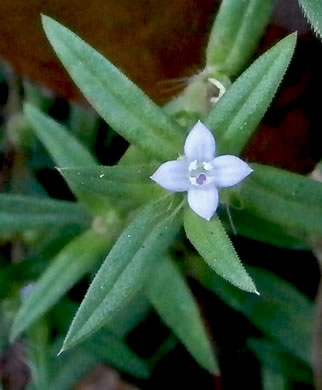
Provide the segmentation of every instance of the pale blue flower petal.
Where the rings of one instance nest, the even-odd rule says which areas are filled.
[[[214,182],[216,186],[221,187],[229,187],[239,183],[240,182],[251,173],[253,172],[252,168],[246,163],[238,157],[231,155],[226,155],[215,158],[213,162],[213,168]]]
[[[184,160],[177,160],[173,161],[169,161],[161,165],[157,170],[150,178],[161,186],[169,191],[176,192],[182,192],[187,191],[190,185],[188,174],[188,163]]]
[[[218,206],[219,201],[219,197],[218,192],[215,186],[211,186],[204,189],[194,188],[188,190],[188,203],[192,210],[201,217],[209,221],[214,214]]]
[[[198,121],[187,136],[184,147],[184,152],[186,157],[188,161],[192,161],[196,160],[200,162],[210,161],[214,158],[216,146],[215,141],[213,134],[209,131],[207,127],[203,125],[201,121]]]

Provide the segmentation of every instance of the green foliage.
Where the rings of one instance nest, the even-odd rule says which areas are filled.
[[[134,376],[140,378],[146,378],[150,375],[147,363],[140,358],[121,340],[111,333],[103,329],[103,331],[98,332],[95,336],[86,343],[86,347],[97,359],[115,367],[120,370],[129,373]]]
[[[90,224],[91,218],[83,207],[72,202],[42,198],[42,199],[10,194],[0,194],[0,232],[21,232],[30,229],[40,229],[75,224],[85,227]]]
[[[234,204],[228,205],[230,217],[228,213],[220,215],[226,229],[231,232],[254,240],[261,241],[280,248],[299,250],[307,249],[309,247],[305,243],[305,235],[298,232],[275,223],[270,222],[250,212],[252,211],[244,208],[234,208]]]
[[[278,344],[262,339],[249,339],[247,345],[253,351],[264,367],[268,368],[284,377],[294,381],[312,384],[312,373],[309,367],[304,363],[290,354]]]
[[[243,70],[253,52],[257,46],[266,26],[269,22],[274,4],[275,0],[249,0],[243,1],[227,0],[223,0],[211,32],[208,43],[207,52],[207,67],[215,73],[222,73],[228,76],[235,76]]]
[[[244,314],[251,322],[265,334],[277,342],[293,355],[309,365],[311,360],[310,349],[312,335],[313,303],[295,288],[285,281],[265,270],[248,266],[250,273],[256,282],[260,287],[260,296],[246,293],[226,282],[200,263],[194,266],[195,276],[208,288],[217,294],[225,303]]]
[[[244,208],[249,212],[261,218],[294,231],[300,235],[317,234],[322,234],[322,228],[321,222],[322,216],[322,184],[305,177],[278,169],[253,163],[254,172],[249,178],[236,192],[231,198],[232,205]]]
[[[322,37],[322,5],[321,1],[317,0],[299,0],[299,4],[300,4],[314,31],[321,39]]]
[[[218,217],[213,219],[209,222],[202,219],[191,210],[187,209],[184,216],[184,225],[187,236],[199,253],[211,268],[212,268],[221,276],[236,286],[243,290],[254,293],[258,293],[254,284],[243,266]]]
[[[163,159],[171,156],[175,157],[183,141],[179,125],[171,119],[143,93],[140,89],[99,53],[66,28],[47,16],[43,16],[42,19],[45,32],[56,53],[75,82],[88,100],[102,117],[120,134],[130,142],[141,148],[153,156]]]
[[[156,164],[142,165],[132,165],[115,166],[111,167],[101,166],[85,168],[63,168],[59,170],[66,180],[78,194],[92,194],[94,200],[99,196],[110,198],[110,200],[117,201],[118,206],[122,205],[135,206],[156,197],[158,195],[163,193],[162,189],[154,184],[149,178],[157,168]]]
[[[79,141],[66,131],[64,127],[44,114],[37,108],[28,102],[27,102],[24,107],[24,112],[26,117],[30,123],[37,136],[45,146],[47,150],[52,157],[55,163],[59,167],[72,167],[97,165],[96,161],[90,154],[85,147],[81,145]]]
[[[202,323],[199,311],[196,303],[189,288],[180,272],[169,258],[165,257],[158,262],[154,268],[153,273],[156,277],[149,280],[146,287],[146,292],[149,299],[156,310],[165,323],[169,326],[199,363],[199,364],[212,373],[218,373],[218,369],[217,364],[214,360],[213,352],[210,343],[209,339]]]
[[[15,338],[55,304],[71,287],[93,268],[106,252],[110,246],[110,242],[109,238],[98,234],[93,231],[89,230],[73,240],[61,251],[38,281],[33,288],[31,293],[24,301],[17,314],[11,330],[11,340]]]
[[[311,236],[322,234],[322,185],[305,177],[253,163],[254,173],[241,185],[220,191],[221,202],[230,207],[232,218],[221,207],[210,222],[200,218],[185,203],[184,194],[170,194],[152,182],[150,177],[161,164],[157,162],[176,158],[183,152],[184,135],[201,116],[216,136],[217,153],[240,154],[268,108],[286,72],[295,48],[296,34],[289,35],[261,56],[239,76],[249,61],[271,14],[274,0],[223,0],[208,42],[205,69],[190,80],[186,89],[164,109],[157,106],[131,81],[98,52],[65,27],[46,16],[42,17],[45,32],[56,53],[83,94],[108,124],[131,144],[117,166],[100,166],[85,145],[93,149],[97,141],[97,118],[76,106],[71,109],[68,122],[72,132],[29,103],[25,103],[21,121],[10,120],[11,128],[23,123],[29,133],[28,123],[43,144],[77,199],[79,203],[7,194],[0,195],[0,239],[11,248],[14,262],[25,254],[25,259],[16,265],[0,258],[4,265],[0,272],[0,294],[8,308],[3,321],[7,328],[17,310],[11,330],[12,340],[23,333],[29,346],[28,359],[33,379],[30,389],[66,390],[72,388],[95,365],[103,362],[139,378],[149,377],[151,367],[177,343],[173,335],[152,353],[149,365],[127,346],[126,337],[147,315],[152,307],[200,365],[211,373],[219,374],[218,364],[197,304],[184,277],[184,272],[193,276],[230,306],[245,315],[266,338],[249,340],[248,346],[260,359],[264,389],[287,389],[292,381],[313,382],[310,374],[313,304],[290,284],[265,270],[243,266],[221,222],[230,230],[233,221],[237,233],[278,246],[296,249],[306,248]],[[38,153],[37,144],[20,143],[28,171],[22,188],[34,188],[31,193],[46,195],[46,190],[36,183],[37,167],[45,165],[43,161],[29,162],[29,153]],[[93,279],[80,307],[64,295],[87,274]],[[320,35],[321,6],[315,1],[299,0],[305,12]],[[214,102],[209,77],[216,77],[229,89],[218,102]],[[48,105],[35,90],[30,89],[24,96],[46,110]],[[207,264],[185,247],[180,231],[183,222],[187,237]],[[18,300],[26,285],[33,287],[16,311]],[[76,346],[57,358],[58,348],[73,316],[61,352]],[[176,253],[181,253],[182,269],[177,266]],[[95,276],[92,275],[105,255],[105,260]],[[54,331],[59,335],[53,344],[51,338]],[[19,176],[11,180],[16,186]],[[84,140],[84,146],[73,134]],[[237,80],[230,86],[230,77]],[[16,188],[10,182],[8,188]]]
[[[169,197],[167,201],[152,202],[143,208],[122,233],[101,267],[93,281],[72,323],[67,335],[62,350],[68,349],[78,343],[108,322],[119,309],[141,288],[151,269],[153,263],[157,262],[177,234],[181,220],[177,210],[173,208],[173,202],[169,204]]]
[[[286,71],[294,51],[296,40],[296,35],[292,34],[282,40],[261,56],[238,78],[210,112],[205,121],[206,126],[214,131],[218,145],[219,152],[238,155],[242,150],[252,135],[270,104],[277,90]]]

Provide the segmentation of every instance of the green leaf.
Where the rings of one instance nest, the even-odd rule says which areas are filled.
[[[278,195],[300,203],[307,203],[313,206],[322,208],[322,183],[307,177],[281,169],[261,164],[251,164],[254,171],[250,177],[250,179],[260,186],[273,192]]]
[[[298,382],[302,382],[312,384],[312,372],[311,368],[303,362],[291,355],[283,348],[277,344],[267,340],[251,338],[247,340],[247,344],[264,366],[288,378]]]
[[[184,226],[188,238],[209,266],[215,270],[222,277],[239,288],[246,291],[258,294],[256,287],[244,268],[233,246],[218,217],[214,217],[211,221],[207,221],[201,218],[189,208],[187,208],[184,215]]]
[[[62,350],[70,348],[92,334],[110,320],[139,290],[142,286],[148,274],[153,263],[157,262],[174,238],[179,228],[181,219],[175,210],[171,209],[167,201],[158,201],[146,205],[138,214],[120,236],[98,272],[89,289],[73,321],[66,337]]]
[[[94,337],[87,341],[86,348],[93,354],[105,363],[111,365],[121,371],[126,372],[138,378],[145,378],[149,377],[149,370],[146,362],[139,358],[125,343],[125,342],[105,330],[96,333]]]
[[[42,320],[35,324],[29,330],[27,340],[28,350],[27,348],[28,364],[31,372],[32,380],[35,389],[42,390],[48,388],[49,381],[48,362],[49,358],[48,337],[48,327],[46,321]]]
[[[124,341],[105,331],[95,335],[92,340],[87,342],[81,347],[76,348],[63,354],[59,358],[55,357],[55,364],[53,367],[55,374],[50,385],[49,390],[71,390],[92,368],[98,364],[103,363],[110,365],[123,372],[125,372],[138,378],[147,378],[150,374],[146,363],[127,347]]]
[[[102,117],[121,135],[130,142],[140,147],[150,154],[162,160],[170,156],[175,157],[181,149],[183,144],[183,134],[178,124],[164,113],[162,109],[157,106],[132,82],[105,58],[68,29],[47,16],[41,16],[46,35],[58,56],[74,81],[88,100]]]
[[[210,372],[218,374],[219,370],[216,362],[208,336],[203,325],[198,307],[192,294],[184,278],[176,267],[169,258],[165,257],[153,268],[153,273],[157,278],[152,275],[146,286],[146,293],[148,298],[163,320],[173,331],[200,365]]]
[[[322,4],[320,0],[299,0],[299,4],[300,4],[314,31],[321,39],[322,37]]]
[[[64,358],[61,362],[58,361],[53,370],[54,374],[49,387],[48,390],[69,390],[73,388],[93,367],[99,363],[99,359],[93,354],[83,348],[84,349],[77,349],[69,354],[68,358]]]
[[[221,214],[220,217],[226,229],[231,232],[251,239],[267,243],[274,246],[287,249],[300,250],[308,249],[308,245],[304,243],[305,239],[305,235],[297,231],[294,231],[278,224],[270,222],[253,214],[247,210],[230,207],[229,209],[230,217],[226,214]]]
[[[115,166],[111,167],[103,166],[84,168],[61,168],[59,171],[71,186],[79,193],[89,193],[98,196],[105,196],[117,201],[116,205],[123,204],[141,204],[145,201],[150,200],[163,192],[162,188],[155,185],[150,178],[157,167],[155,164],[145,165],[132,165],[130,166]]]
[[[291,34],[282,40],[260,57],[236,80],[225,94],[218,102],[209,114],[205,121],[205,125],[213,131],[216,137],[220,154],[225,153],[238,155],[242,150],[250,138],[269,106],[286,71],[294,51],[296,40],[296,34]]]
[[[223,0],[213,26],[210,36],[207,49],[206,56],[207,67],[213,67],[216,72],[221,72],[228,76],[234,76],[241,72],[256,48],[263,33],[270,19],[275,0],[246,0],[242,1],[230,0]]]
[[[75,224],[83,226],[89,226],[91,218],[87,212],[79,205],[73,202],[40,198],[35,198],[11,194],[0,194],[0,232],[21,232],[30,229],[41,229],[50,228],[54,226],[59,226]]]
[[[226,304],[241,312],[260,330],[278,343],[286,348],[288,352],[297,357],[309,365],[311,364],[311,351],[313,316],[313,303],[289,283],[281,279],[270,272],[263,269],[252,267],[246,267],[259,287],[261,295],[257,296],[252,294],[248,294],[236,288],[219,277],[213,272],[209,272],[209,268],[200,263],[193,261],[193,274],[209,289],[216,293]]]
[[[322,234],[322,184],[318,182],[302,176],[275,168],[257,164],[253,164],[254,172],[231,196],[230,200],[232,205],[236,205],[243,208],[248,212],[258,217],[279,225],[304,236],[313,233]]]
[[[58,167],[62,167],[67,166],[72,167],[97,165],[96,161],[87,150],[85,147],[80,144],[78,140],[73,137],[64,127],[43,113],[37,108],[31,104],[27,103],[24,106],[24,112],[26,116],[37,136],[44,145]]]
[[[268,367],[264,366],[261,370],[262,384],[262,389],[265,390],[292,390],[292,387],[290,381],[282,375],[273,370]]]
[[[19,335],[47,311],[79,280],[88,272],[92,269],[107,251],[110,245],[110,239],[102,235],[99,235],[93,231],[89,230],[69,243],[56,257],[35,285],[30,295],[26,298],[17,314],[11,329],[11,341]]]
[[[25,104],[24,109],[26,115],[38,137],[44,144],[58,167],[97,166],[97,162],[83,146],[72,135],[68,133],[67,129],[57,123],[30,104]],[[99,196],[95,196],[93,192],[80,191],[79,187],[75,187],[69,182],[72,191],[78,199],[88,207],[92,214],[97,215],[103,215],[108,214],[111,209],[109,201],[105,197]]]

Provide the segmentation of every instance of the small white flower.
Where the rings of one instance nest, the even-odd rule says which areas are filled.
[[[218,207],[219,197],[217,188],[224,187],[229,187],[239,183],[253,171],[249,165],[236,156],[230,155],[224,155],[215,158],[215,151],[216,147],[215,140],[211,133],[199,120],[187,136],[184,147],[184,157],[177,160],[167,162],[161,165],[150,178],[167,190],[174,192],[188,192],[188,203],[192,210],[201,217],[209,221]]]

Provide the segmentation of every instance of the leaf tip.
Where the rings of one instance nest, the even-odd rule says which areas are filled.
[[[14,343],[21,332],[17,327],[15,323],[15,320],[14,322],[10,332],[9,338],[9,342],[10,344]]]
[[[57,357],[61,355],[66,349],[64,347],[64,345],[63,345],[57,354]]]

